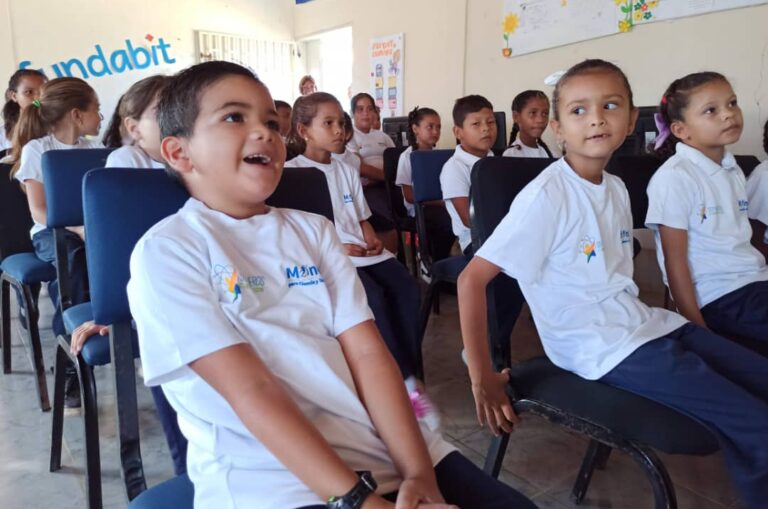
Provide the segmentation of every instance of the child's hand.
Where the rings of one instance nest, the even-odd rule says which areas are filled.
[[[455,506],[446,504],[435,482],[427,482],[426,480],[417,478],[411,478],[403,481],[399,488],[395,509],[459,509]]]
[[[371,239],[366,239],[367,245],[366,256],[375,256],[381,254],[383,250],[383,244],[378,236],[374,235]]]
[[[85,237],[84,226],[72,226],[70,227],[66,227],[66,229],[74,233],[79,236],[81,240],[85,241]]]
[[[348,256],[353,256],[362,257],[366,256],[367,251],[365,247],[355,244],[343,244],[344,247]]]
[[[507,395],[505,389],[509,379],[509,370],[505,369],[500,373],[493,373],[488,379],[472,385],[472,389],[475,401],[478,420],[481,425],[487,424],[491,431],[498,436],[501,431],[508,433],[512,432],[513,425],[518,423],[519,419],[512,408],[512,404]]]
[[[103,336],[105,336],[109,334],[108,326],[96,324],[92,321],[88,321],[76,328],[73,332],[70,347],[70,352],[74,355],[79,354],[88,338],[96,334]]]

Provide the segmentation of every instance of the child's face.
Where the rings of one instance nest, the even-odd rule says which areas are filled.
[[[145,110],[139,119],[127,118],[125,122],[129,134],[136,144],[143,150],[153,159],[159,162],[163,162],[160,146],[161,139],[159,125],[157,119],[157,110],[158,98],[156,98]]]
[[[454,127],[454,131],[455,137],[459,139],[463,149],[472,154],[478,157],[485,157],[495,142],[497,135],[497,127],[494,114],[492,110],[488,108],[484,108],[477,112],[469,113],[465,118],[461,127]]]
[[[281,136],[285,137],[289,134],[291,126],[291,115],[292,109],[285,107],[278,107],[277,110],[278,118],[280,126],[280,132]]]
[[[441,132],[441,124],[440,117],[436,115],[425,115],[418,124],[413,125],[412,129],[415,135],[416,139],[420,146],[427,146],[431,148],[435,146],[439,140]]]
[[[366,97],[361,97],[356,103],[353,114],[354,124],[357,129],[363,132],[368,132],[373,126],[377,116],[374,104]]]
[[[319,150],[327,151],[331,153],[343,153],[345,149],[346,137],[345,139],[344,118],[343,112],[337,104],[331,103],[322,103],[318,105],[316,116],[315,115],[309,125],[300,125],[299,130],[299,134],[306,138],[308,148]]]
[[[512,112],[513,122],[517,123],[521,133],[531,140],[536,140],[540,138],[546,129],[549,122],[549,101],[542,97],[533,97],[527,101],[525,105],[520,112]]]
[[[716,80],[702,85],[691,92],[688,106],[683,112],[684,121],[673,122],[670,128],[673,134],[688,144],[704,151],[711,148],[716,149],[738,142],[743,128],[743,117],[742,112],[737,102],[737,98],[730,84],[721,80]]]
[[[88,135],[95,136],[99,134],[101,122],[103,118],[100,113],[100,104],[97,98],[95,96],[88,108],[84,110],[75,110],[75,116],[80,134],[81,135]]]
[[[614,72],[598,70],[570,78],[561,86],[558,110],[559,120],[552,120],[551,124],[559,141],[565,143],[568,161],[573,165],[577,159],[602,159],[606,161],[632,131],[637,117],[637,110],[631,107],[627,90],[621,77]]]
[[[44,78],[40,76],[24,76],[19,80],[19,85],[15,90],[11,91],[11,95],[10,99],[18,103],[19,107],[22,109],[32,104],[35,99],[39,99],[42,87],[45,82]]]
[[[269,92],[265,86],[243,76],[231,75],[221,79],[203,91],[199,99],[199,113],[195,121],[193,133],[189,138],[167,137],[162,141],[162,157],[175,169],[181,173],[191,194],[212,208],[238,218],[248,217],[265,211],[264,201],[273,193],[281,177],[286,153],[279,131],[278,116]]]

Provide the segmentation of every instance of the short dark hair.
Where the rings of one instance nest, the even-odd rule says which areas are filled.
[[[470,95],[457,99],[454,105],[452,114],[455,127],[462,127],[464,121],[469,114],[478,112],[486,108],[493,111],[493,107],[490,101],[481,95]]]
[[[351,98],[350,103],[350,114],[354,115],[355,110],[358,102],[362,99],[368,99],[375,110],[378,108],[374,99],[371,95],[365,92],[361,92],[356,94]]]
[[[275,107],[276,109],[285,108],[292,109],[292,107],[288,102],[280,100],[275,100],[274,103],[275,103]]]
[[[252,71],[238,64],[222,61],[211,61],[194,65],[181,71],[172,77],[170,81],[161,93],[157,108],[157,115],[161,138],[175,136],[188,138],[193,134],[194,126],[200,111],[200,101],[203,94],[210,86],[229,76],[241,76],[252,80],[259,84],[263,84]],[[166,164],[166,172],[183,185],[184,184],[178,172]]]

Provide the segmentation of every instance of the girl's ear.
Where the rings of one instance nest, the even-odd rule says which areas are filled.
[[[513,124],[516,123],[520,124],[519,123],[520,113],[515,111],[512,111],[512,118]]]
[[[564,142],[561,132],[561,126],[559,121],[554,118],[550,120],[549,124],[556,138],[558,145],[562,145]]]
[[[300,138],[304,139],[305,141],[307,138],[307,126],[299,122],[297,122],[296,126],[296,130]]]
[[[681,140],[690,139],[690,135],[689,130],[685,123],[681,121],[673,121],[670,126],[670,132],[676,137]]]
[[[138,121],[131,117],[127,117],[123,119],[123,126],[130,137],[134,143],[138,142],[141,137],[140,132],[138,128]]]
[[[188,139],[174,136],[168,136],[161,141],[161,154],[164,160],[174,169],[180,173],[185,174],[191,173],[193,169],[192,162],[188,154]]]
[[[83,119],[82,111],[76,108],[75,108],[70,111],[69,117],[75,124],[76,125],[81,125],[82,123],[82,117]]]

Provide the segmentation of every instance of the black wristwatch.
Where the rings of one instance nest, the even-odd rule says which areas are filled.
[[[359,476],[359,480],[353,488],[346,494],[340,497],[333,496],[328,500],[326,505],[330,509],[359,509],[370,494],[374,493],[377,488],[377,484],[370,471],[357,472]]]

